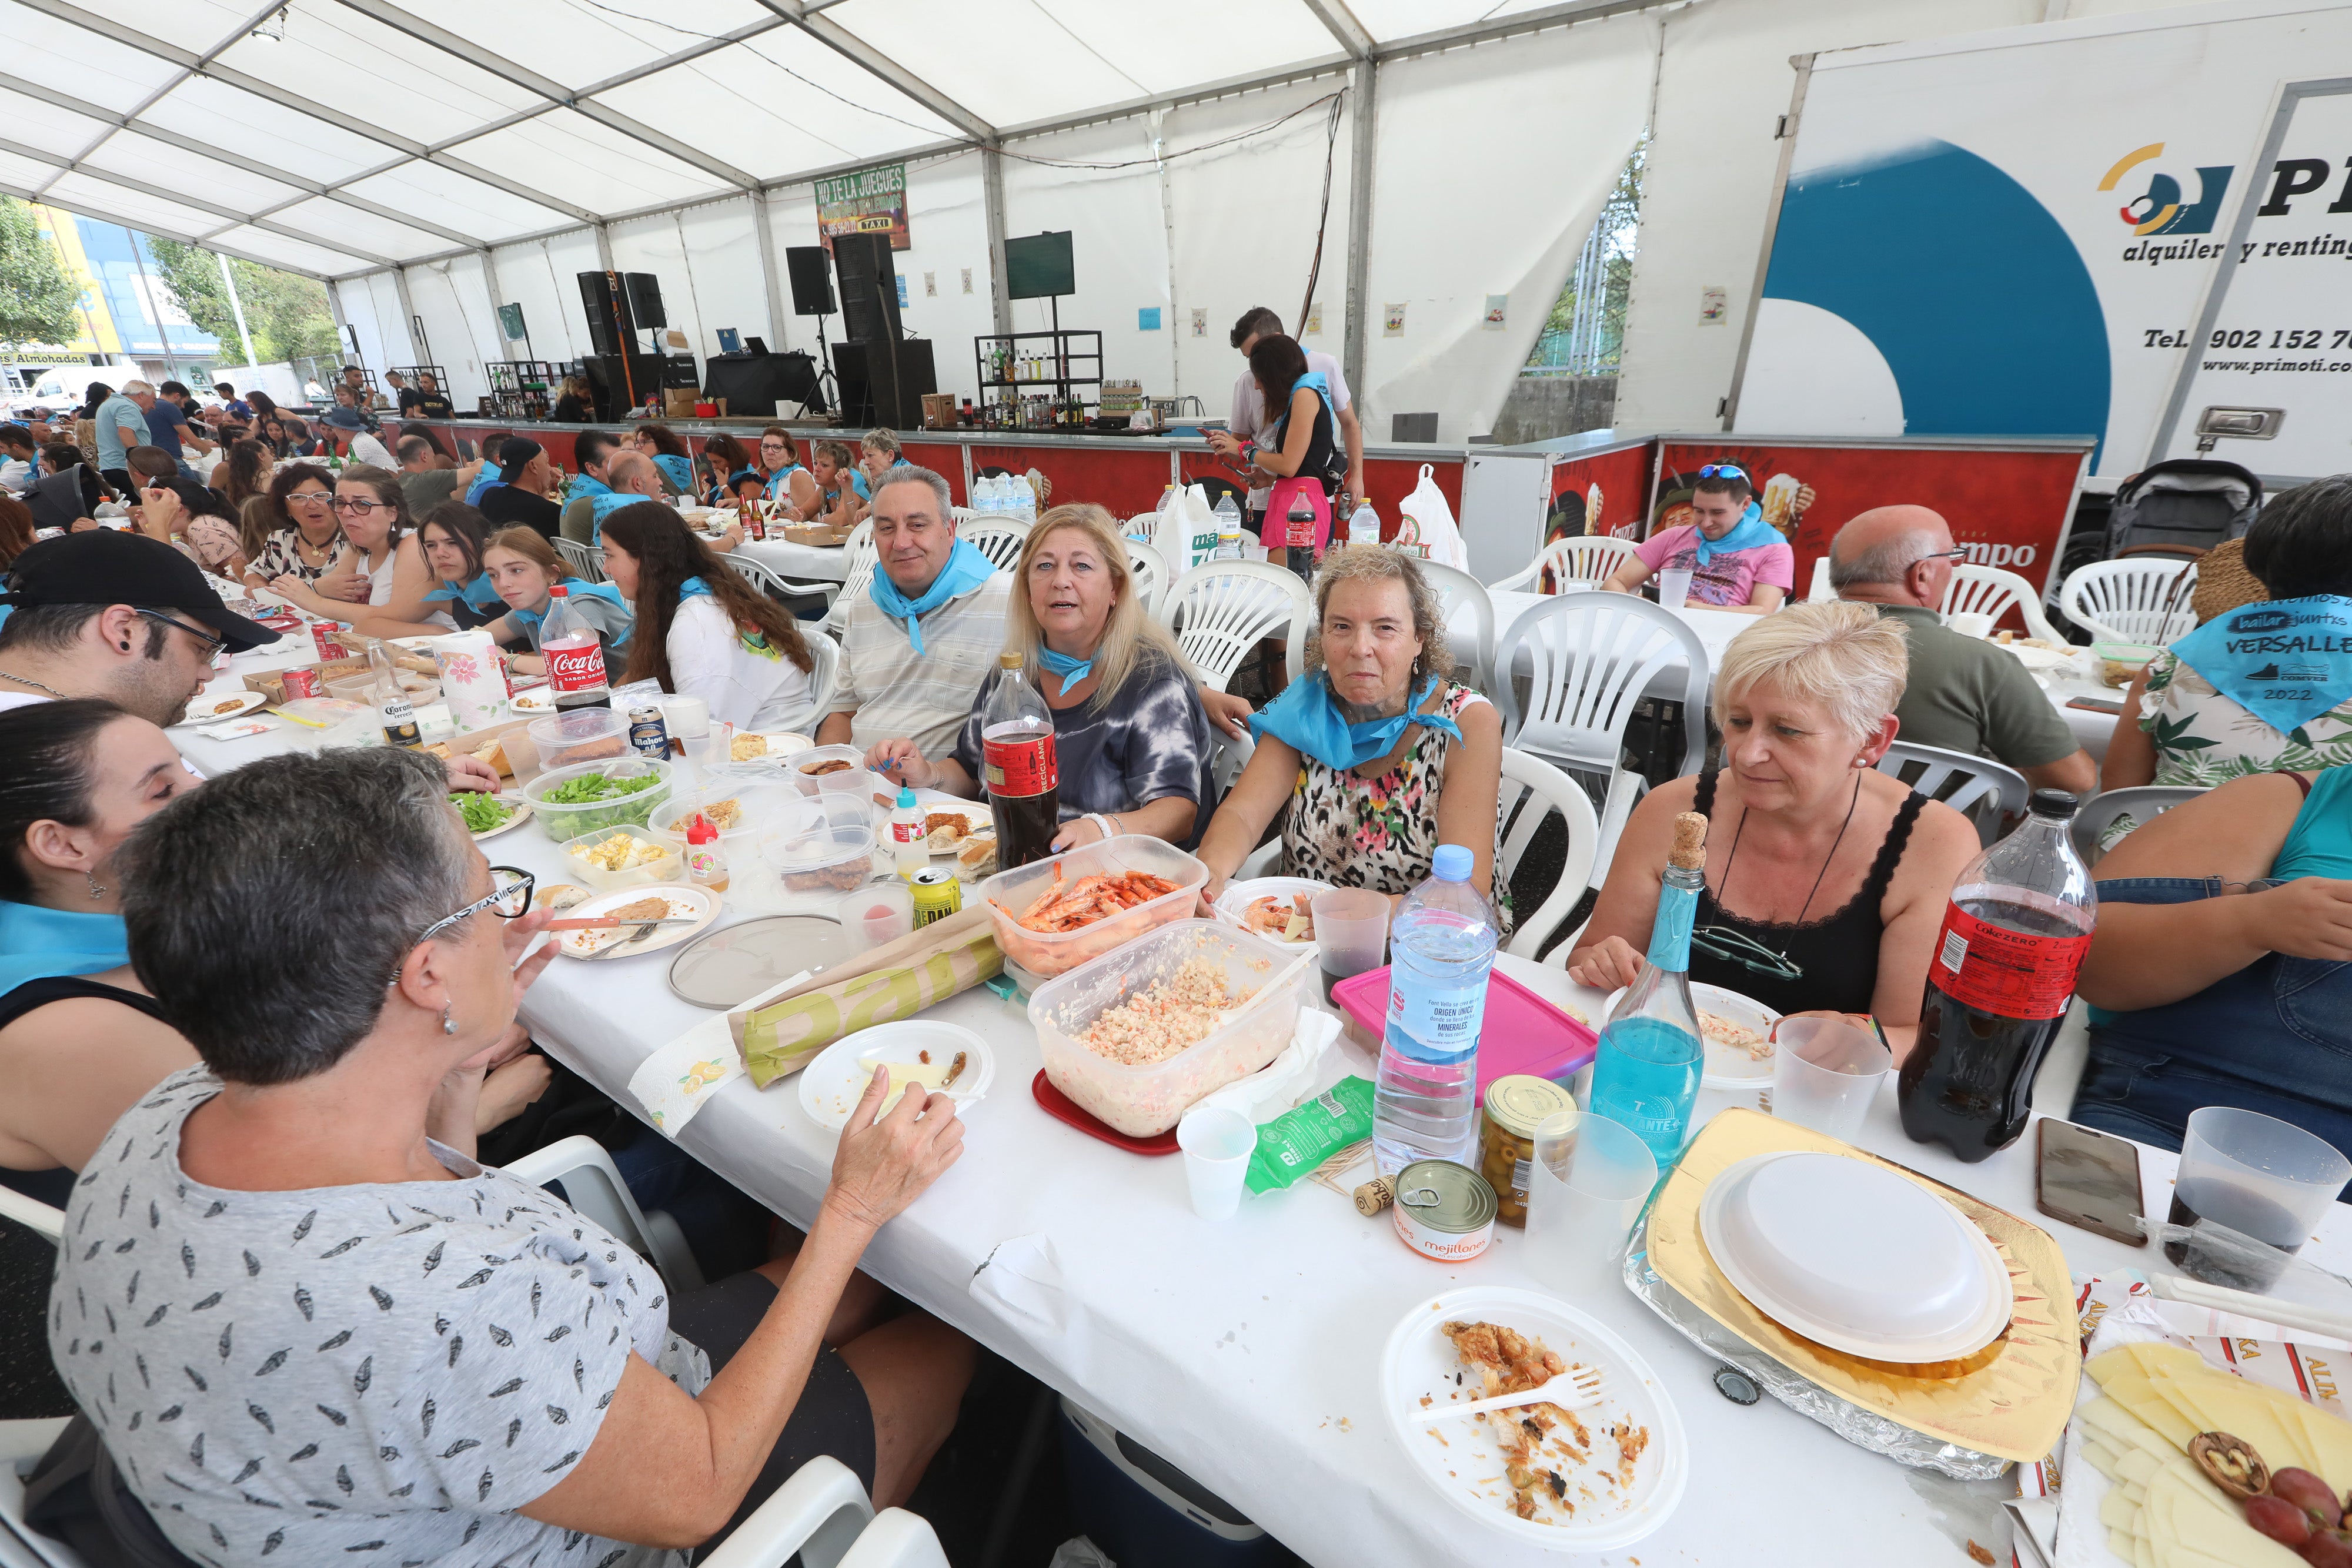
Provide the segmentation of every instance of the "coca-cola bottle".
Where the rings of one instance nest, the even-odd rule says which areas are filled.
[[[556,711],[610,706],[610,691],[603,646],[595,628],[569,605],[567,586],[559,584],[551,589],[551,601],[541,629],[541,649]]]
[[[1977,1162],[2015,1142],[2028,1124],[2032,1081],[2066,1010],[2095,925],[2096,896],[2090,874],[2069,840],[2077,799],[2064,790],[2034,790],[2026,820],[2014,832],[1974,859],[1958,876],[1930,958],[1917,1040],[1898,1075],[1898,1105],[1905,1130],[1915,1142],[1942,1142],[1963,1162]]]
[[[1022,654],[1009,652],[1000,655],[1000,676],[982,716],[983,779],[996,831],[1000,869],[1008,869],[1050,856],[1059,821],[1055,731],[1052,715],[1037,689],[1025,677]]]

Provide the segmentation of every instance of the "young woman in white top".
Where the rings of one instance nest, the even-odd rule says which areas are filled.
[[[430,571],[411,526],[404,494],[397,474],[371,465],[346,467],[337,478],[332,507],[351,551],[314,590],[272,584],[291,602],[310,613],[331,619],[352,620],[355,601],[383,612],[381,619],[402,622],[424,623],[436,607],[425,597],[439,584]],[[363,602],[338,594],[334,580],[337,576],[357,577],[369,584]]]
[[[656,680],[665,691],[707,699],[711,718],[748,731],[770,730],[805,710],[814,663],[793,615],[734,572],[667,505],[649,500],[621,508],[604,518],[605,575],[634,603],[635,626],[624,681]]]

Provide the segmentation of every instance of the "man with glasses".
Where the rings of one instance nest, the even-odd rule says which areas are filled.
[[[1685,602],[1706,608],[1763,615],[1780,608],[1794,584],[1794,557],[1790,546],[1762,517],[1749,476],[1737,465],[1717,464],[1699,469],[1689,504],[1693,522],[1655,532],[1601,585],[1606,591],[1633,593],[1661,570],[1685,570],[1691,573]]]
[[[1967,636],[1947,626],[1939,612],[1956,565],[1967,553],[1955,546],[1946,518],[1924,506],[1896,505],[1864,511],[1843,526],[1832,545],[1829,580],[1841,599],[1872,605],[1904,626],[1910,646],[1909,674],[1896,712],[1902,740],[1997,760],[2022,773],[2032,786],[2087,794],[2097,787],[2097,764],[2081,746],[2020,659],[1983,639]]]

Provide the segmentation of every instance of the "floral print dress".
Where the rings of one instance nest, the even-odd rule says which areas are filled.
[[[2291,732],[2280,732],[2213,686],[2191,666],[2168,651],[2151,662],[2136,721],[2150,736],[2157,758],[2151,784],[2210,788],[2250,774],[2276,771],[2314,772],[2352,764],[2352,701],[2315,717]],[[2135,815],[2124,812],[2101,831],[2099,846],[2104,853],[2139,824]]]
[[[1350,769],[1335,769],[1304,756],[1283,833],[1285,874],[1391,894],[1408,893],[1430,876],[1438,837],[1437,808],[1454,741],[1443,732],[1417,725],[1408,729],[1414,741],[1399,765],[1372,779]],[[1514,919],[1507,879],[1500,874],[1502,828],[1499,810],[1495,830],[1493,894],[1501,936],[1507,939]],[[1487,698],[1468,687],[1449,683],[1437,711],[1451,718]]]

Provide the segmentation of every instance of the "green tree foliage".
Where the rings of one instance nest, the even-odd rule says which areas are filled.
[[[60,344],[72,340],[79,328],[75,316],[80,293],[62,264],[52,243],[43,235],[31,205],[15,197],[0,197],[0,344]]]
[[[1598,357],[1603,373],[1612,373],[1621,350],[1636,250],[1647,147],[1646,136],[1628,159],[1612,191],[1605,200],[1595,225],[1602,245],[1599,307]],[[1551,346],[1563,341],[1579,315],[1580,268],[1574,267],[1550,311],[1529,363],[1530,370],[1546,364]]]
[[[339,338],[323,284],[311,278],[234,257],[228,259],[256,353],[264,364],[306,356],[338,357]],[[210,250],[151,235],[147,242],[165,286],[196,326],[220,340],[224,361],[234,359],[244,351],[228,291],[223,283],[219,256]]]

